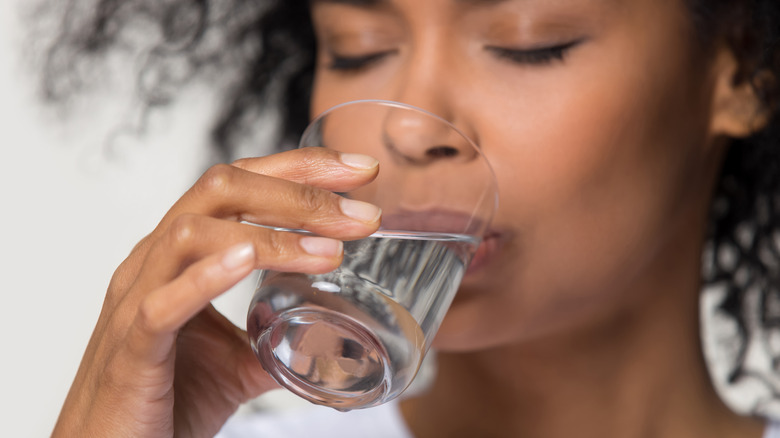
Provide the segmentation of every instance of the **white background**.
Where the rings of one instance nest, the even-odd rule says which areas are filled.
[[[63,109],[42,103],[39,93],[40,70],[36,70],[25,21],[20,18],[19,0],[0,1],[0,206],[0,343],[0,437],[40,437],[49,435],[94,325],[112,272],[139,239],[151,230],[167,209],[207,166],[207,134],[212,115],[208,87],[196,87],[183,94],[174,108],[153,114],[145,136],[124,135],[110,142],[112,129],[133,120],[139,111],[128,90],[132,77],[99,87],[75,103],[62,118]],[[251,283],[250,279],[217,304],[232,319],[241,325]],[[754,382],[747,382],[727,394],[730,402],[743,410],[753,405],[756,395],[767,394]],[[751,349],[751,359],[757,368],[766,367],[766,359]],[[711,352],[719,341],[710,337],[704,345]],[[714,367],[716,377],[726,375],[727,367]]]
[[[49,435],[97,318],[110,277],[138,240],[151,230],[169,207],[195,180],[208,164],[206,139],[212,116],[208,92],[196,87],[183,95],[174,108],[153,113],[144,136],[125,134],[111,141],[115,129],[137,118],[138,106],[128,91],[132,78],[98,86],[67,108],[45,104],[40,96],[40,75],[33,58],[35,43],[30,41],[19,0],[0,0],[0,171],[0,341],[0,437],[41,437]],[[217,305],[240,325],[251,285],[249,280]]]

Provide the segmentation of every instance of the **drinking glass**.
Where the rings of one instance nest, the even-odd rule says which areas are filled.
[[[372,183],[340,195],[371,203],[383,209],[380,230],[365,239],[345,242],[343,264],[328,274],[314,275],[263,270],[248,312],[247,328],[253,350],[266,371],[281,385],[309,401],[343,410],[375,406],[397,397],[412,381],[449,306],[498,204],[494,173],[477,145],[445,119],[409,105],[388,101],[366,100],[342,104],[324,112],[309,125],[300,141],[300,147],[321,146],[342,152],[368,154],[379,160],[379,174]],[[306,231],[275,228],[281,231],[310,234]]]

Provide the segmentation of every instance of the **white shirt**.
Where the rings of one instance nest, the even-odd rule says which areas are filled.
[[[329,438],[413,438],[402,417],[397,402],[392,402],[369,409],[363,409],[342,413],[330,408],[314,406],[278,413],[257,414],[231,418],[215,438],[265,438],[304,437]],[[763,438],[780,438],[780,422],[769,421]]]
[[[765,431],[764,438],[780,438],[780,422],[772,421],[770,421],[767,426],[766,433]]]
[[[221,438],[273,438],[296,437],[331,438],[413,438],[404,421],[399,409],[397,401],[392,401],[385,404],[367,409],[360,409],[347,412],[340,412],[331,408],[313,405],[287,411],[240,416],[230,419],[216,437]]]

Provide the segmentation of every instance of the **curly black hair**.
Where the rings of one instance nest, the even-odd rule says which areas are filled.
[[[126,27],[140,23],[160,39],[145,52],[138,83],[139,95],[149,107],[167,104],[174,98],[176,89],[194,77],[210,74],[232,78],[212,133],[213,143],[226,160],[246,136],[250,126],[269,108],[280,112],[280,143],[293,143],[307,123],[316,49],[307,0],[70,0],[61,12],[64,18],[62,32],[48,53],[43,87],[50,99],[63,99],[81,87],[79,61],[102,58],[109,50],[127,46]],[[727,292],[719,308],[735,320],[742,340],[729,380],[733,382],[749,373],[743,361],[752,336],[767,336],[750,329],[750,322],[757,320],[767,329],[780,328],[780,223],[780,46],[780,0],[686,0],[703,49],[714,47],[715,41],[728,41],[741,64],[734,83],[751,83],[771,117],[766,127],[749,138],[731,141],[712,204],[707,251],[704,258],[703,279],[704,285],[722,285]],[[758,294],[758,312],[747,311],[749,294]],[[780,364],[780,351],[773,354],[776,371]]]
[[[749,375],[764,381],[775,398],[780,398],[780,391],[766,377],[747,369],[745,362],[748,347],[753,339],[761,342],[772,359],[772,368],[776,373],[780,368],[780,354],[770,341],[770,334],[775,333],[780,324],[780,82],[780,1],[687,0],[703,43],[710,46],[717,38],[725,38],[738,58],[739,68],[733,79],[734,83],[750,83],[762,101],[765,110],[770,115],[768,125],[748,138],[732,140],[723,163],[711,209],[708,247],[704,257],[703,276],[704,284],[721,286],[725,293],[719,308],[735,322],[742,341],[737,351],[733,369],[727,379],[731,383]],[[750,329],[757,324],[762,330]]]
[[[167,105],[175,98],[178,90],[193,79],[206,76],[211,80],[227,80],[228,87],[223,97],[221,110],[212,130],[212,143],[224,159],[230,159],[236,147],[247,135],[253,123],[268,109],[281,112],[279,127],[282,143],[295,142],[308,122],[310,92],[313,79],[315,42],[307,1],[261,0],[69,0],[66,6],[52,2],[42,4],[42,12],[62,16],[61,30],[46,54],[42,88],[48,100],[64,101],[87,86],[84,72],[90,70],[111,51],[123,50],[140,59],[136,91],[142,102],[149,108]],[[136,33],[147,34],[146,48],[138,53]]]

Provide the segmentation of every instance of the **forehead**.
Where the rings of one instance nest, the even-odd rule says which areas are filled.
[[[309,0],[310,5],[315,8],[319,5],[339,5],[368,10],[399,11],[403,10],[412,11],[420,9],[427,9],[432,12],[440,8],[459,9],[466,10],[495,8],[506,11],[553,10],[562,13],[578,13],[591,10],[610,11],[624,10],[626,6],[630,6],[634,9],[643,3],[666,2],[676,0]]]
[[[646,16],[652,15],[649,10],[658,9],[658,5],[676,2],[683,3],[683,0],[308,0],[315,14],[317,10],[331,10],[330,5],[335,10],[342,7],[366,12],[407,18],[425,16],[443,17],[452,16],[467,18],[486,17],[474,14],[488,12],[492,18],[501,17],[507,21],[515,21],[524,23],[559,22],[569,26],[576,24],[602,25],[605,21],[614,19],[621,16],[625,18],[639,18],[639,24],[647,22]],[[338,15],[328,15],[328,19],[343,22]]]
[[[311,4],[324,3],[331,3],[367,7],[386,5],[394,3],[394,0],[311,0]],[[448,2],[456,4],[488,5],[508,2],[513,0],[448,0]]]
[[[588,3],[605,4],[617,4],[622,2],[622,0],[443,0],[442,3],[457,6],[490,6],[509,3],[524,4],[544,3],[575,4]],[[310,0],[311,5],[322,4],[337,4],[368,8],[395,5],[399,0]]]

